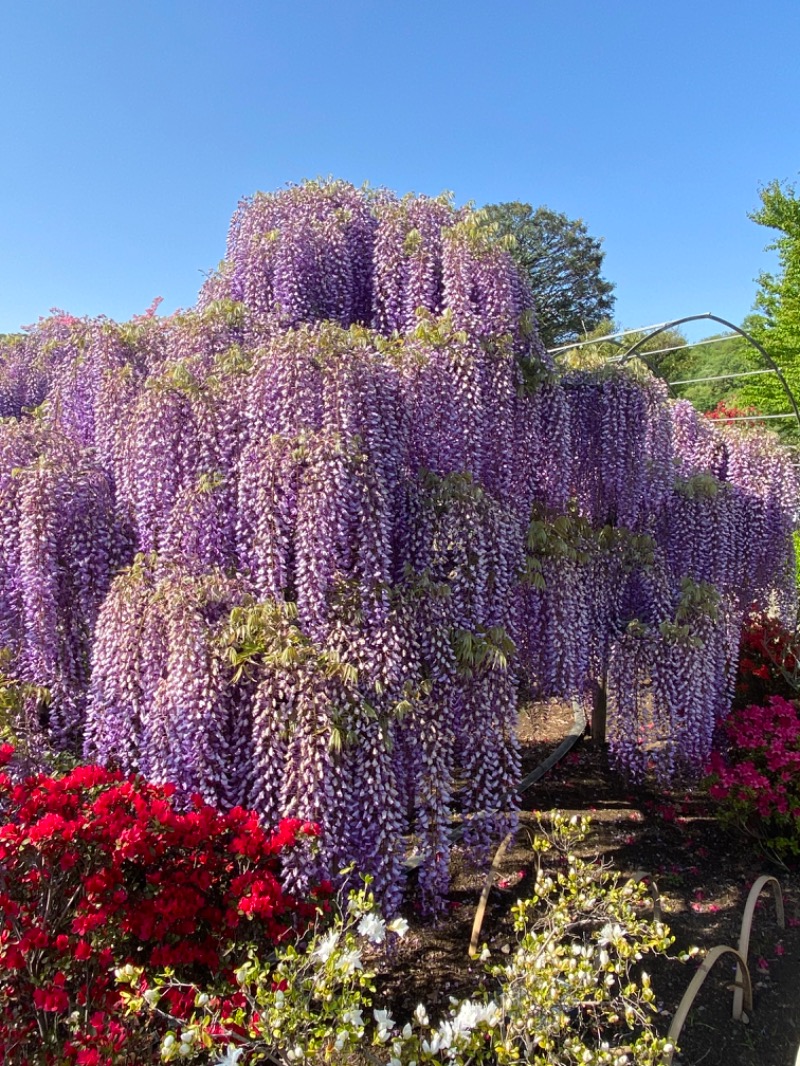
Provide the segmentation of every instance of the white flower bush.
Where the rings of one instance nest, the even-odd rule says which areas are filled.
[[[665,954],[673,941],[665,925],[642,915],[648,899],[646,885],[622,881],[609,869],[583,861],[573,851],[587,834],[588,822],[555,814],[533,842],[539,868],[532,895],[513,909],[518,946],[503,964],[492,965],[488,948],[483,951],[496,991],[451,1004],[448,1014],[434,1024],[422,1002],[402,1025],[387,1008],[374,1003],[374,964],[381,950],[408,931],[404,918],[385,923],[367,886],[350,897],[329,928],[316,932],[305,946],[286,946],[270,961],[253,957],[236,972],[246,1006],[223,1015],[213,997],[198,991],[192,1021],[176,1024],[161,1042],[162,1062],[187,1061],[226,1066],[265,1062],[277,1064],[320,1063],[380,1066],[469,1066],[482,1063],[504,1066],[523,1062],[548,1066],[657,1066],[671,1046],[655,1032],[654,992],[639,965],[645,954]],[[143,997],[128,993],[129,1010],[165,1012],[163,994],[172,983],[167,973]],[[141,972],[129,967],[117,975],[121,983],[137,988]],[[558,861],[546,870],[544,857],[549,853]]]

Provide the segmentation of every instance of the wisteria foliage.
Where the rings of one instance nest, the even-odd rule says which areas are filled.
[[[795,469],[766,433],[719,430],[683,402],[671,403],[655,378],[619,368],[558,373],[537,339],[533,296],[479,215],[440,198],[404,197],[330,182],[305,184],[242,202],[232,220],[225,259],[205,283],[196,308],[161,319],[151,311],[126,325],[54,314],[0,345],[0,636],[16,675],[48,696],[30,709],[28,725],[58,745],[177,786],[186,803],[195,792],[219,806],[251,805],[270,822],[288,814],[323,825],[316,870],[297,869],[292,877],[335,874],[350,864],[371,875],[387,909],[398,906],[410,867],[425,907],[436,910],[447,890],[450,851],[456,838],[480,861],[515,821],[520,766],[515,721],[520,683],[538,696],[586,699],[599,682],[609,689],[609,744],[618,764],[632,775],[700,772],[715,728],[729,708],[740,621],[753,599],[786,613],[793,608],[792,540],[798,497]]]

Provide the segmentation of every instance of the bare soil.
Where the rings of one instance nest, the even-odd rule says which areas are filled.
[[[560,810],[589,816],[592,826],[587,852],[598,855],[624,875],[646,870],[656,879],[665,919],[676,939],[675,952],[695,946],[701,951],[690,963],[647,958],[659,1009],[659,1027],[665,1033],[696,968],[710,948],[722,944],[737,947],[748,889],[762,873],[777,877],[782,887],[787,925],[778,928],[772,891],[763,892],[756,908],[748,960],[754,988],[754,1008],[748,1024],[732,1021],[734,963],[731,955],[719,961],[704,983],[682,1032],[675,1063],[688,1066],[793,1066],[800,1041],[800,868],[780,868],[746,838],[721,829],[706,796],[700,790],[667,792],[632,786],[610,768],[605,750],[583,738],[558,764],[524,794],[520,834],[499,865],[497,880],[490,894],[481,934],[495,955],[514,948],[510,908],[530,886],[534,862],[526,831],[536,826],[536,811]],[[383,989],[400,1017],[410,1014],[417,1002],[446,1008],[450,996],[472,995],[484,977],[481,963],[468,957],[471,929],[485,877],[455,856],[453,886],[445,918],[428,925],[410,913],[411,930],[382,978]],[[533,705],[523,710],[520,722],[525,774],[551,754],[573,724],[573,712],[568,705]]]

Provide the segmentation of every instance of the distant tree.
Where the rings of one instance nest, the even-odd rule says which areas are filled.
[[[705,339],[696,345],[688,344],[677,352],[665,354],[661,367],[662,374],[670,382],[689,381],[693,383],[673,386],[674,395],[690,400],[700,411],[709,412],[722,403],[728,406],[737,406],[743,381],[756,380],[728,376],[765,369],[763,359],[746,339],[738,335],[720,334]]]
[[[612,315],[614,305],[613,284],[603,278],[601,272],[604,255],[601,240],[590,236],[582,220],[573,220],[546,207],[533,208],[528,204],[514,202],[487,206],[484,210],[487,218],[496,228],[498,236],[514,238],[510,249],[530,282],[536,304],[540,334],[546,347],[553,347],[589,332]]]
[[[674,348],[683,351],[687,341],[683,334],[677,329],[666,330],[652,337],[646,336],[645,332],[626,331],[626,335],[620,337],[615,335],[618,328],[612,320],[605,319],[583,337],[580,347],[569,349],[557,357],[562,366],[574,368],[592,368],[609,361],[619,361],[635,345],[640,345],[637,350],[638,360],[660,376],[667,377],[664,368],[664,349]]]
[[[760,190],[761,207],[750,216],[756,223],[777,231],[779,237],[768,247],[777,250],[780,270],[775,274],[765,272],[760,275],[754,313],[747,319],[746,326],[780,367],[795,398],[800,397],[800,201],[794,186],[775,181]],[[740,402],[757,407],[764,414],[789,412],[790,405],[776,375],[755,378],[739,391]],[[783,434],[796,441],[800,435],[797,424],[788,421],[779,427]]]

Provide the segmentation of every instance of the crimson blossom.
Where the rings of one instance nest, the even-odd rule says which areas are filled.
[[[310,857],[319,828],[309,823],[285,820],[271,832],[264,829],[255,813],[237,806],[224,814],[194,796],[188,810],[178,810],[173,787],[154,785],[90,764],[59,778],[39,773],[16,783],[6,772],[0,773],[0,915],[0,1049],[4,1062],[110,1063],[121,1061],[151,1061],[165,1027],[141,1027],[139,1020],[128,1015],[114,974],[117,967],[134,966],[151,973],[169,966],[179,979],[213,991],[232,1006],[238,991],[233,972],[252,951],[302,936],[312,921],[323,917],[331,887],[317,882],[302,898],[286,890],[284,859],[294,852],[296,864]],[[189,1017],[195,996],[170,993],[169,1008],[179,1017]],[[0,747],[0,763],[8,764],[14,749]],[[147,987],[144,975],[137,990],[142,994]]]

